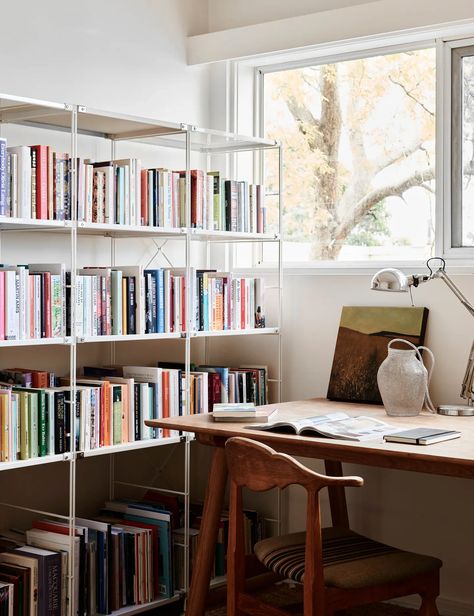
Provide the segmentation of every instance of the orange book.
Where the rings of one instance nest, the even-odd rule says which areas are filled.
[[[162,418],[170,418],[170,410],[169,406],[170,400],[169,392],[170,382],[170,376],[169,371],[163,370],[162,375]],[[167,439],[170,435],[170,430],[167,428],[163,428],[163,437]]]

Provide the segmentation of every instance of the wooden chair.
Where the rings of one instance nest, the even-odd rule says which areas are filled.
[[[399,550],[354,533],[348,529],[321,528],[319,491],[327,486],[363,486],[361,477],[333,477],[321,475],[308,469],[288,455],[275,452],[269,447],[246,438],[234,437],[226,442],[226,453],[230,477],[230,513],[227,564],[227,616],[255,615],[260,616],[287,616],[288,612],[269,606],[245,591],[245,571],[244,532],[242,506],[242,488],[246,487],[257,492],[299,484],[307,490],[307,531],[260,541],[254,549],[257,558],[269,569],[284,577],[304,584],[304,616],[336,616],[349,608],[414,594],[420,595],[422,600],[419,614],[425,616],[439,616],[436,606],[436,599],[439,594],[439,571],[442,564],[438,559]]]

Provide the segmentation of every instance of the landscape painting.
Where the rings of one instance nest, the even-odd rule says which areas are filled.
[[[384,307],[344,306],[342,311],[327,396],[331,400],[382,404],[377,384],[377,372],[380,365],[387,355],[387,345],[393,338],[402,338],[418,345],[423,345],[428,313],[428,309],[421,307]],[[394,348],[399,347],[396,342]],[[406,348],[402,345],[398,348]]]

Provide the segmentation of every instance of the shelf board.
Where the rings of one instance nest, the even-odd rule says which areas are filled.
[[[65,453],[63,454],[59,454],[40,457],[23,460],[19,460],[4,462],[0,462],[0,471],[3,471],[28,467],[41,465],[63,461],[70,459],[71,455],[70,453]]]
[[[214,588],[226,585],[227,583],[227,576],[225,575],[223,576],[219,576],[215,577],[210,580],[210,588]]]
[[[119,335],[88,336],[84,337],[78,337],[77,340],[78,344],[85,343],[119,342],[143,341],[175,339],[179,339],[183,337],[182,333],[176,332],[171,333],[141,334]]]
[[[191,239],[213,241],[224,241],[237,242],[241,241],[246,242],[250,241],[267,242],[276,242],[280,239],[278,234],[264,233],[259,233],[237,232],[214,230],[194,229],[194,228],[189,230]]]
[[[181,442],[181,437],[177,436],[178,437],[173,437],[154,439],[149,439],[109,446],[106,446],[82,452],[77,451],[77,456],[87,458],[96,456],[130,451],[179,443]]]
[[[191,337],[211,337],[234,336],[259,335],[270,335],[279,333],[279,327],[269,327],[267,328],[257,328],[238,330],[229,330],[207,331],[200,331],[192,332]]]
[[[145,604],[141,604],[129,606],[124,607],[118,610],[112,612],[110,616],[122,616],[136,614],[144,612],[152,609],[179,601],[183,596],[177,592],[173,597],[167,598],[157,599],[151,602]],[[97,616],[101,616],[100,614]]]
[[[35,346],[67,345],[71,344],[71,337],[64,337],[62,338],[47,338],[35,339],[13,340],[0,340],[0,348],[5,347],[12,348],[16,347]]]
[[[45,220],[39,219],[29,219],[0,216],[0,231],[29,231],[44,232],[69,233],[72,227],[72,223],[69,221]]]
[[[77,229],[78,234],[83,235],[102,236],[116,238],[139,237],[153,237],[157,236],[164,237],[173,237],[182,238],[186,237],[186,228],[169,228],[141,226],[113,224],[98,223],[78,222]]]

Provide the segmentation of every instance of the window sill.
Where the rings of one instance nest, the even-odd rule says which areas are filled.
[[[389,267],[400,269],[406,273],[422,273],[427,271],[426,261],[386,261],[384,262],[362,262],[358,264],[347,262],[339,262],[333,263],[329,262],[313,263],[287,263],[283,265],[283,275],[286,276],[364,276],[373,275],[381,269]],[[474,274],[474,264],[472,260],[469,261],[449,259],[446,265],[447,272],[452,275],[470,276]],[[266,274],[274,274],[278,268],[278,263],[265,263],[254,268],[248,268],[252,271],[258,270],[259,273]]]

